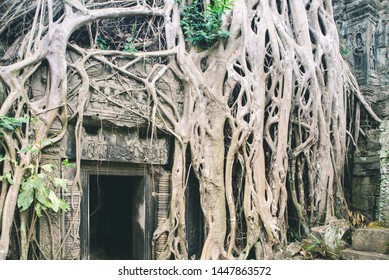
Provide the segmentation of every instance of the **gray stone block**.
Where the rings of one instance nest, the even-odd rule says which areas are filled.
[[[380,142],[376,141],[368,141],[367,144],[367,148],[373,150],[378,150],[382,147],[381,146]]]
[[[389,255],[387,255],[376,253],[370,252],[358,251],[350,249],[346,249],[341,252],[341,259],[348,260],[389,260]]]
[[[379,155],[374,155],[376,156],[366,156],[356,157],[354,158],[354,162],[355,164],[359,164],[368,165],[374,163],[378,163],[380,162],[380,158]]]
[[[298,254],[302,249],[301,245],[295,242],[290,244],[286,247],[286,251],[285,253],[286,257],[292,257]]]
[[[353,233],[352,238],[352,249],[360,251],[367,251],[379,253],[384,254],[389,254],[389,229],[379,229],[366,228],[362,229],[358,229]]]
[[[379,176],[378,170],[364,170],[361,168],[357,169],[355,169],[354,172],[354,176],[357,177],[374,176]]]

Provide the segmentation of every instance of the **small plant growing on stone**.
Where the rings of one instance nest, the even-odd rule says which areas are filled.
[[[123,51],[130,53],[136,53],[137,51],[136,47],[135,49],[134,41],[132,36],[130,36],[126,38],[126,43],[124,44]]]
[[[67,186],[67,180],[53,176],[53,164],[46,164],[39,167],[39,172],[36,172],[37,168],[32,164],[28,167],[30,170],[30,175],[23,180],[17,202],[20,211],[25,211],[30,208],[31,205],[34,205],[34,209],[38,217],[42,216],[42,211],[49,209],[57,213],[60,209],[66,212],[68,208],[68,204],[63,199],[59,198],[53,189],[49,187],[50,185],[66,190]]]
[[[230,36],[230,32],[221,29],[222,19],[221,19],[227,10],[231,10],[232,6],[232,0],[217,0],[212,2],[204,7],[202,5],[198,0],[194,0],[190,6],[183,6],[182,12],[181,27],[182,25],[186,37],[186,41],[190,41],[194,45],[200,45],[204,47],[209,47],[219,40],[227,38]]]
[[[106,50],[107,48],[107,42],[102,36],[98,36],[96,40],[96,44],[98,47],[99,48],[102,50]]]

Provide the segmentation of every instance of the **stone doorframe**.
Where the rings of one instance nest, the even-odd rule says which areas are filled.
[[[153,191],[153,183],[151,174],[147,165],[135,164],[129,164],[106,162],[82,161],[81,166],[81,181],[83,189],[83,193],[81,203],[80,241],[80,259],[89,259],[90,238],[89,217],[89,180],[91,175],[112,176],[137,176],[145,178],[143,180],[145,207],[145,235],[143,253],[143,259],[148,260],[152,259],[152,237],[155,226],[155,211],[154,213],[155,206],[154,199],[152,195]]]

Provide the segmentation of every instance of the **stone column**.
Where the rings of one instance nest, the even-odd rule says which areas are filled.
[[[389,120],[383,120],[380,126],[381,133],[380,137],[381,147],[380,157],[381,167],[381,182],[379,191],[378,214],[378,219],[384,222],[389,227]]]
[[[160,175],[159,180],[157,198],[157,227],[161,226],[165,223],[168,218],[169,199],[170,187],[170,173],[166,172]],[[167,233],[163,233],[156,241],[155,250],[155,259],[157,259],[163,250],[167,242],[167,237],[168,239]]]

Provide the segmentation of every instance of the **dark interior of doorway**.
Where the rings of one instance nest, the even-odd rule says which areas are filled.
[[[117,259],[138,259],[141,252],[136,251],[140,249],[137,240],[139,237],[139,226],[137,222],[137,207],[142,199],[140,197],[143,190],[141,186],[142,177],[126,176],[111,176],[91,175],[89,183],[89,215],[90,237],[90,259],[102,259],[106,260]]]

